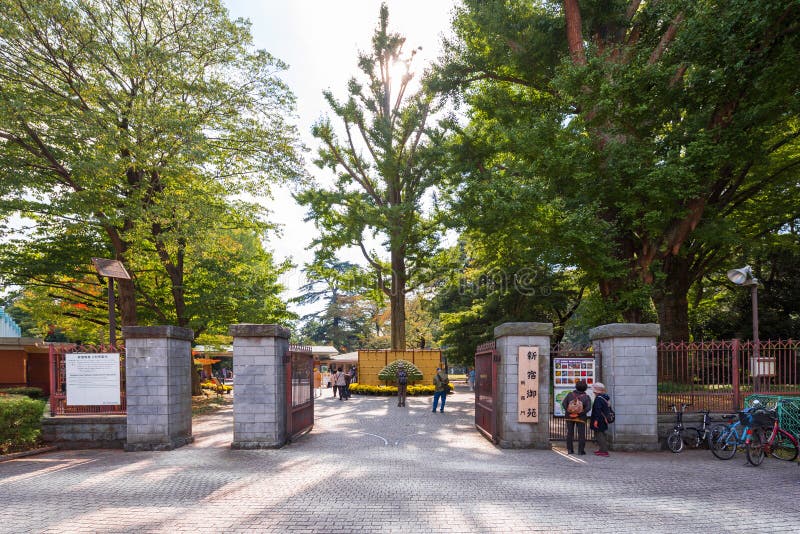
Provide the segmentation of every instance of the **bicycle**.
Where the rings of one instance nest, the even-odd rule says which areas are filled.
[[[755,401],[753,407],[741,411],[736,414],[723,415],[723,419],[733,421],[720,432],[719,436],[712,438],[712,445],[711,450],[715,457],[722,460],[729,460],[734,456],[738,448],[745,444],[750,427],[749,423],[750,419],[749,415],[751,412],[761,408],[760,403]]]
[[[667,447],[674,453],[682,452],[685,443],[694,448],[699,448],[705,442],[710,449],[714,440],[726,427],[719,423],[711,425],[710,410],[701,410],[697,412],[704,414],[701,428],[693,427],[685,427],[683,424],[683,414],[685,409],[692,404],[682,404],[680,412],[674,404],[669,406],[676,414],[676,421],[675,426],[672,431],[667,437],[666,441]]]
[[[748,462],[755,466],[760,465],[767,454],[784,461],[792,461],[797,458],[800,446],[796,437],[792,434],[780,427],[776,405],[775,409],[754,413],[752,417],[754,428],[749,431],[746,441],[746,455]],[[771,431],[767,437],[766,432],[771,426]],[[783,399],[780,403],[788,402]]]

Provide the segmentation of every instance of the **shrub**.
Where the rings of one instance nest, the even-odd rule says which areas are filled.
[[[406,360],[395,360],[383,368],[378,375],[379,380],[392,382],[396,382],[397,378],[397,370],[399,362],[403,364],[408,375],[408,382],[415,382],[423,379],[423,375],[419,369],[413,363]]]
[[[28,448],[35,445],[41,432],[41,421],[45,403],[41,400],[36,400],[25,397],[14,396],[0,397],[0,453],[11,452]]]
[[[42,389],[37,387],[8,387],[6,388],[0,388],[0,394],[21,395],[29,397],[33,399],[40,399],[46,397]]]

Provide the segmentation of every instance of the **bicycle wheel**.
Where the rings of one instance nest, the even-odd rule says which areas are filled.
[[[746,453],[747,461],[756,467],[762,463],[765,456],[764,447],[765,439],[761,430],[760,429],[753,432],[751,436],[750,441],[746,448]]]
[[[738,437],[735,431],[731,428],[725,428],[714,443],[711,450],[715,457],[722,460],[729,460],[735,455],[738,445]]]
[[[683,450],[684,444],[681,433],[675,429],[671,434],[668,435],[666,442],[668,448],[674,453],[679,453]]]
[[[771,456],[780,460],[789,461],[795,460],[798,456],[798,447],[795,441],[792,437],[790,433],[780,428],[776,437],[771,446],[770,451]]]
[[[725,430],[728,428],[726,424],[718,423],[709,427],[706,432],[706,440],[709,450],[712,450],[716,442]]]
[[[700,430],[694,427],[688,427],[684,429],[683,435],[683,439],[685,444],[692,448],[699,448],[703,442],[702,436]]]

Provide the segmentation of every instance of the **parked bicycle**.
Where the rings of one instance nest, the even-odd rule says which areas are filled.
[[[724,460],[732,459],[738,448],[744,446],[750,429],[751,413],[758,410],[765,410],[757,399],[750,408],[747,408],[735,414],[724,415],[723,418],[732,422],[722,430],[717,437],[712,438],[712,445],[711,450],[715,457]]]
[[[755,466],[760,465],[767,454],[784,461],[792,461],[797,458],[800,446],[796,437],[791,433],[780,427],[776,405],[775,409],[756,412],[751,415],[751,428],[746,439],[746,455],[748,462]],[[781,399],[780,404],[789,402]]]
[[[681,404],[680,412],[675,404],[669,406],[676,415],[676,420],[675,425],[671,433],[667,436],[666,443],[668,448],[674,453],[678,453],[683,450],[685,445],[694,448],[698,448],[705,444],[711,449],[714,438],[719,436],[726,426],[720,423],[711,426],[710,410],[701,410],[696,413],[703,413],[702,425],[700,428],[689,426],[684,426],[683,421],[683,415],[687,407],[692,406],[691,404]]]

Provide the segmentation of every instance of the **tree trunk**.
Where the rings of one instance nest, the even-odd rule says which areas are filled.
[[[669,256],[665,259],[662,270],[667,275],[663,282],[652,292],[652,297],[657,310],[661,332],[661,341],[689,341],[688,299],[687,295],[691,284],[690,261],[683,257]]]
[[[118,279],[116,281],[118,288],[119,297],[117,301],[121,316],[121,326],[137,326],[137,315],[135,293],[135,288],[132,280]]]
[[[393,350],[406,350],[406,323],[405,306],[406,272],[405,259],[403,251],[392,249],[391,254],[392,278],[392,285],[390,295],[391,325],[391,345]]]

